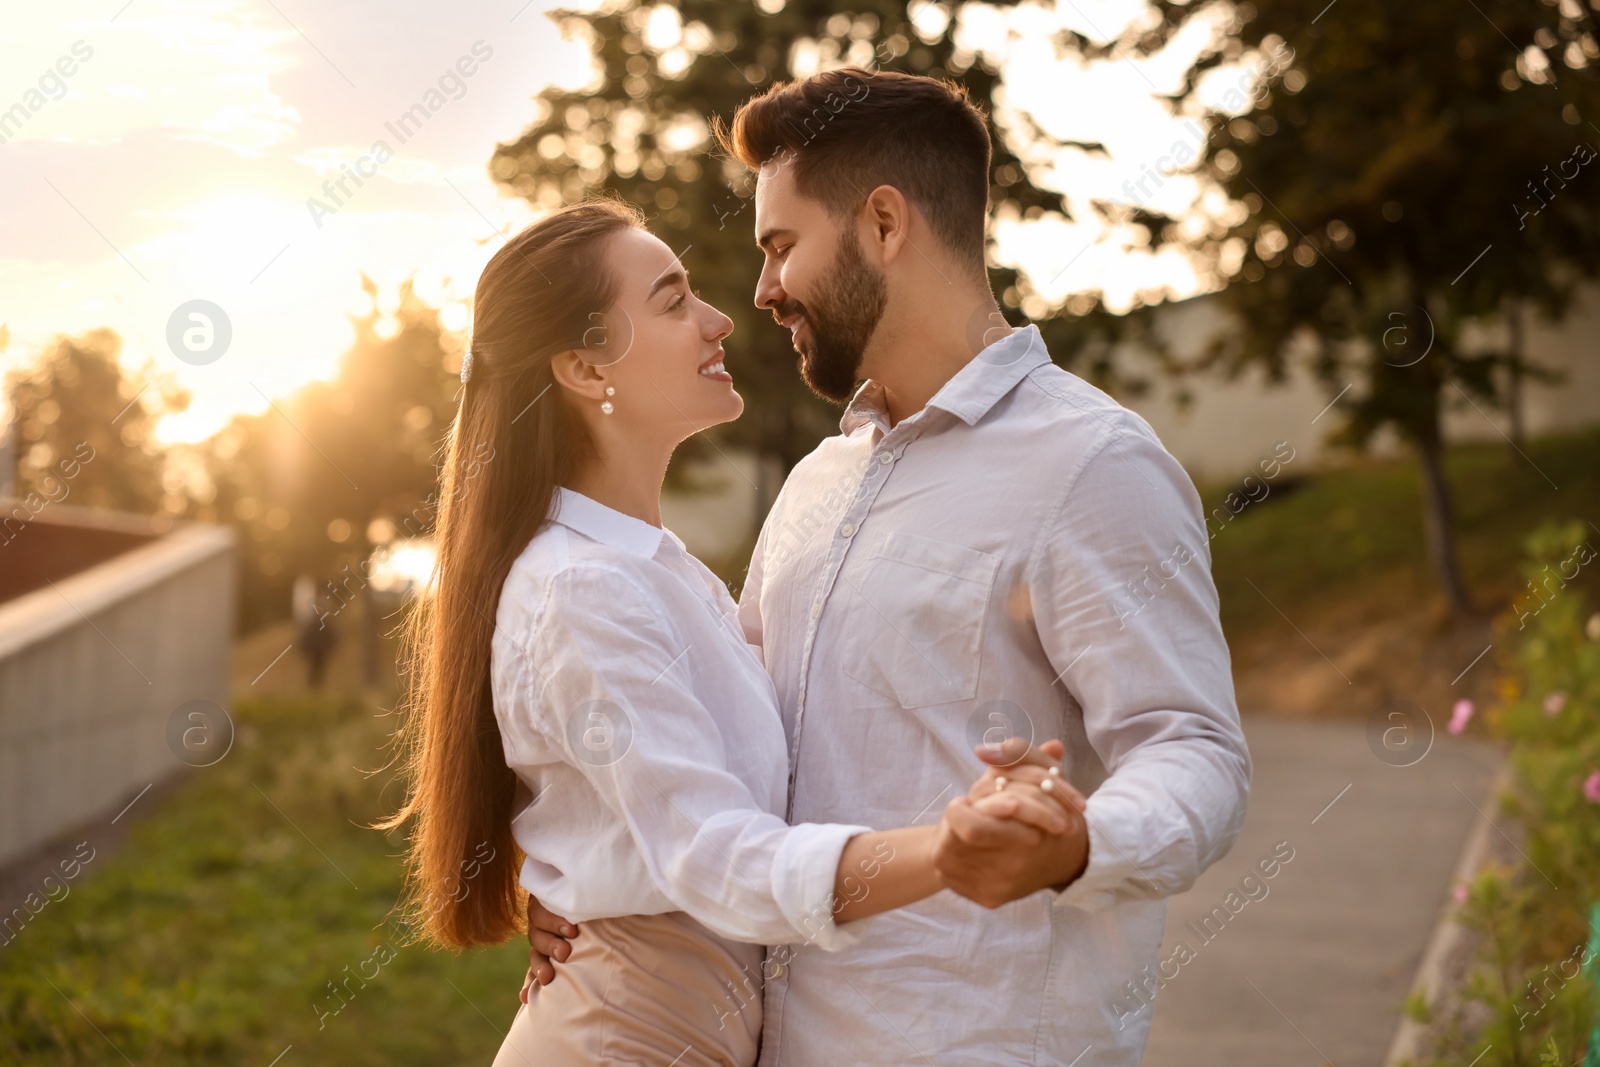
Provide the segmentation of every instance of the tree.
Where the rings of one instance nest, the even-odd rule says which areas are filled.
[[[595,83],[574,91],[552,88],[540,96],[535,122],[515,141],[497,146],[489,166],[494,178],[538,207],[550,209],[595,193],[617,195],[653,212],[652,227],[684,260],[702,296],[735,320],[730,365],[749,404],[747,416],[719,432],[722,439],[774,458],[785,472],[837,425],[837,415],[802,385],[789,337],[753,306],[753,290],[762,262],[753,240],[753,181],[741,166],[710,154],[709,123],[715,115],[727,120],[744,100],[793,75],[791,60],[804,52],[824,65],[852,64],[957,78],[982,105],[991,102],[999,72],[953,42],[941,6],[918,0],[919,21],[914,28],[905,4],[891,0],[868,0],[848,15],[826,0],[758,4],[703,0],[656,6],[621,0],[592,13],[557,13],[566,32],[585,39],[594,51]],[[1035,216],[1046,210],[1066,212],[1060,196],[1033,186],[1022,163],[1006,144],[995,144],[991,200],[999,209]],[[1016,294],[1016,271],[994,267],[991,279],[998,292]],[[773,494],[763,485],[756,505],[763,510]]]
[[[18,498],[151,513],[163,505],[164,457],[152,434],[161,410],[183,410],[189,397],[166,380],[158,380],[153,393],[143,392],[126,376],[119,362],[121,339],[111,330],[97,329],[78,337],[58,337],[31,367],[15,373],[9,388],[15,439],[14,495]]]
[[[1470,603],[1457,560],[1439,425],[1444,405],[1515,400],[1519,379],[1544,372],[1525,361],[1514,327],[1505,346],[1475,349],[1468,345],[1468,327],[1527,305],[1554,319],[1566,313],[1579,283],[1600,273],[1600,166],[1590,165],[1600,138],[1594,13],[1574,1],[1478,0],[1472,4],[1392,4],[1371,0],[1259,0],[1235,5],[1231,35],[1196,62],[1173,106],[1193,111],[1193,94],[1208,70],[1254,54],[1263,64],[1262,82],[1223,113],[1213,112],[1196,167],[1247,208],[1236,221],[1218,221],[1193,250],[1217,283],[1238,327],[1214,344],[1207,361],[1232,373],[1254,364],[1281,378],[1296,344],[1310,345],[1316,371],[1332,392],[1355,386],[1343,402],[1342,441],[1362,446],[1384,427],[1396,429],[1416,454],[1422,476],[1429,557],[1455,614],[1466,614]],[[1172,38],[1195,13],[1180,3],[1158,0],[1159,25],[1122,44],[1153,51]],[[1164,221],[1157,239],[1180,240],[1175,220]]]
[[[353,320],[356,336],[332,382],[313,382],[259,415],[238,416],[206,443],[199,459],[207,486],[193,506],[197,518],[235,522],[239,528],[242,575],[241,615],[246,629],[284,616],[294,576],[303,573],[316,577],[323,611],[337,613],[367,592],[366,565],[375,547],[393,537],[423,536],[431,531],[439,447],[453,413],[460,383],[447,366],[458,359],[460,344],[442,330],[436,313],[403,284],[391,334],[376,308]],[[372,281],[362,279],[369,296],[377,293]]]
[[[1333,392],[1361,382],[1344,401],[1343,441],[1363,447],[1383,428],[1395,428],[1416,452],[1423,478],[1429,554],[1453,609],[1465,613],[1469,603],[1456,559],[1439,425],[1445,403],[1494,403],[1543,370],[1526,362],[1515,334],[1500,348],[1470,349],[1467,328],[1514,305],[1559,318],[1599,258],[1593,190],[1572,188],[1586,159],[1577,148],[1595,104],[1593,16],[1572,0],[1555,7],[1527,0],[1395,8],[1375,0],[1288,0],[1202,5],[1158,0],[1117,39],[1102,42],[1064,31],[1056,42],[1061,55],[1090,62],[1159,52],[1200,19],[1231,12],[1227,33],[1202,53],[1170,103],[1175,112],[1203,116],[1208,136],[1192,166],[1243,209],[1186,238],[1177,220],[1138,205],[1097,203],[1096,210],[1149,232],[1152,244],[1183,241],[1240,326],[1214,346],[1203,363],[1236,374],[1255,364],[1282,378],[1296,343],[1315,348],[1314,367]],[[566,32],[587,40],[596,59],[593,85],[544,93],[533,125],[491,159],[492,176],[537,206],[550,208],[599,191],[655,208],[657,229],[685,253],[706,297],[735,318],[739,380],[755,414],[728,429],[725,437],[791,465],[829,429],[832,415],[800,387],[786,339],[749,306],[759,260],[750,243],[749,175],[708,154],[707,118],[730,115],[745,98],[805,69],[845,62],[956,77],[980,103],[994,104],[1004,73],[957,44],[945,5],[880,1],[846,15],[822,0],[744,5],[695,0],[658,6],[615,0],[595,13],[561,15]],[[1039,322],[1055,357],[1103,383],[1121,380],[1112,357],[1117,340],[1153,337],[1149,315],[1111,315],[1080,293],[1066,309],[1048,309]],[[1070,214],[1062,197],[1031,178],[1029,164],[1062,149],[1101,153],[1104,146],[1051,141],[1027,116],[1011,113],[996,142],[991,198],[997,214]],[[1253,56],[1266,61],[1257,90],[1208,113],[1196,90],[1208,71]],[[1028,279],[994,267],[991,280],[1007,308],[1040,305]]]

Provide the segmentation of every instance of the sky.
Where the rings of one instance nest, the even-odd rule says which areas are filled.
[[[377,281],[379,312],[393,311],[400,283],[409,278],[451,329],[466,330],[476,275],[501,242],[536,217],[527,203],[504,194],[485,170],[496,141],[514,140],[535,117],[537,94],[550,84],[579,89],[593,78],[588,52],[546,17],[553,0],[393,0],[380,6],[285,0],[92,0],[62,10],[34,4],[11,14],[0,50],[0,319],[8,338],[0,368],[27,363],[54,337],[106,326],[121,335],[126,367],[171,375],[193,395],[189,410],[162,418],[158,435],[168,442],[203,439],[237,413],[257,412],[311,380],[332,377],[353,336],[349,318],[372,308],[360,276]],[[1221,32],[1203,7],[1181,39],[1159,56],[1088,63],[1057,56],[1048,36],[1063,25],[1104,41],[1145,15],[1135,0],[1063,0],[1002,10],[967,4],[958,17],[958,41],[1004,64],[1006,92],[996,124],[1024,111],[1052,136],[1107,144],[1109,157],[1068,150],[1040,163],[1068,197],[1074,220],[996,221],[997,258],[1024,268],[1042,296],[1057,302],[1076,292],[1099,291],[1113,311],[1130,306],[1138,292],[1182,298],[1201,288],[1188,261],[1174,249],[1155,256],[1086,208],[1092,198],[1149,204],[1194,217],[1229,210],[1188,176],[1173,172],[1129,196],[1130,182],[1154,167],[1173,171],[1173,149],[1198,137],[1154,97],[1174,90],[1190,61]],[[1205,100],[1249,78],[1248,68],[1228,67],[1208,77]],[[426,121],[401,129],[399,119],[420,102],[430,109]],[[932,31],[949,16],[930,3],[920,15]]]

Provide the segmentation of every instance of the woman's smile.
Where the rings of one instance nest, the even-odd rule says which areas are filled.
[[[733,379],[724,367],[725,354],[720,346],[715,353],[700,366],[698,372],[700,376],[721,382],[732,383]]]

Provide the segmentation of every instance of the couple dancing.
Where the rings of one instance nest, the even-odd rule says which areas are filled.
[[[1159,954],[1166,901],[1228,850],[1243,821],[1250,765],[1237,715],[1198,499],[1187,476],[1142,420],[1050,361],[1037,328],[1002,327],[983,261],[991,146],[985,117],[954,84],[927,78],[843,68],[775,88],[745,104],[719,138],[757,177],[753,237],[766,256],[754,299],[790,331],[809,387],[846,407],[839,429],[791,472],[758,538],[739,603],[660,521],[659,493],[671,453],[687,436],[741,416],[726,316],[697,297],[681,263],[625,204],[580,203],[535,222],[492,257],[477,286],[470,356],[442,475],[436,584],[414,630],[408,746],[411,902],[430,940],[453,947],[500,943],[529,919],[530,982],[495,1064],[578,1065],[1137,1064],[1150,1015],[1124,1015],[1127,987]],[[1190,545],[1198,565],[1155,575],[1177,545]]]

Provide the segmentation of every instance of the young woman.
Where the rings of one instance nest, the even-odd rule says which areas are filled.
[[[762,944],[812,943],[826,951],[855,941],[858,920],[940,891],[932,860],[933,825],[881,831],[855,825],[786,825],[787,749],[771,682],[735,620],[735,605],[723,585],[660,524],[659,494],[669,459],[681,440],[742,413],[720,343],[733,323],[693,294],[682,266],[628,205],[605,201],[575,205],[533,224],[492,257],[476,288],[472,344],[442,476],[435,581],[411,631],[411,716],[405,729],[410,795],[388,827],[412,819],[409,902],[424,937],[449,948],[498,943],[519,930],[524,890],[585,927],[556,984],[536,991],[516,1019],[496,1064],[753,1064],[758,1049]],[[983,812],[1046,832],[1065,831],[1067,801],[1042,790],[1015,789],[980,799]]]

